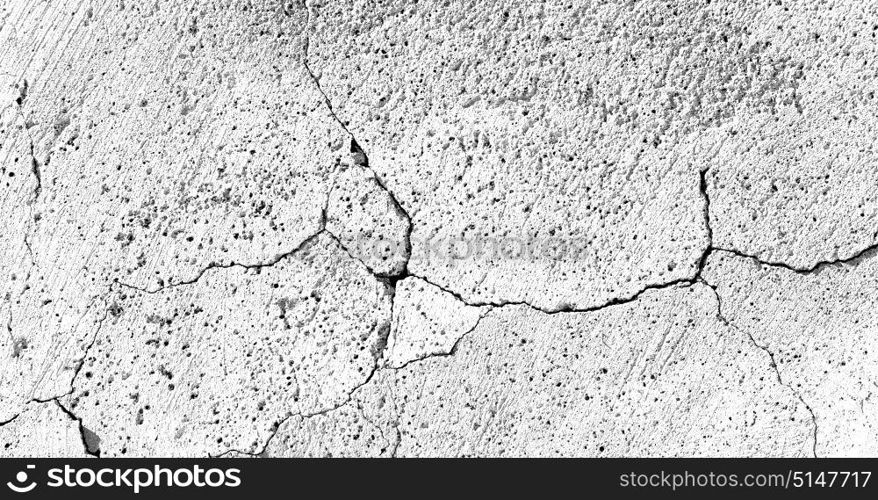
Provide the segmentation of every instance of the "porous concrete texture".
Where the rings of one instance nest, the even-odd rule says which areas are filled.
[[[685,0],[489,1],[329,0],[8,0],[0,4],[0,296],[0,357],[0,437],[3,456],[832,456],[878,454],[878,315],[878,98],[878,5],[860,0]]]
[[[875,291],[878,286],[878,260],[874,250],[851,262],[820,266],[814,273],[797,272],[782,266],[774,266],[720,251],[710,257],[703,278],[714,284],[721,301],[721,315],[729,326],[750,336],[755,344],[770,354],[780,381],[796,392],[820,424],[814,452],[821,455],[855,454],[873,456],[878,445],[878,405],[873,392],[878,392],[878,356],[872,340],[878,320]]]
[[[63,457],[88,458],[90,448],[93,452],[99,449],[99,444],[94,434],[82,427],[78,419],[65,408],[55,401],[33,402],[13,418],[5,422],[0,430],[0,439],[4,457]]]

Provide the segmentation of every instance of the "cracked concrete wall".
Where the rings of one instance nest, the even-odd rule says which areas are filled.
[[[75,417],[54,401],[31,404],[27,409],[6,422],[0,428],[0,442],[3,443],[3,457],[65,457],[86,458],[90,455],[84,438],[85,434]]]
[[[878,6],[858,0],[745,2],[688,0],[563,2],[295,0],[211,1],[10,0],[0,6],[0,169],[2,219],[0,417],[3,456],[124,456],[788,456],[873,455],[878,453],[872,392],[877,385],[874,251],[878,245],[878,100]]]

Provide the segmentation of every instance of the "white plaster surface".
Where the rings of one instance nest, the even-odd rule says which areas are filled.
[[[837,456],[878,454],[878,255],[878,4],[856,0],[741,2],[722,0],[623,1],[193,0],[5,0],[0,12],[0,326],[0,456]]]

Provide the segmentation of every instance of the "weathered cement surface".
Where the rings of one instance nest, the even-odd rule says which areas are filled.
[[[878,353],[874,348],[874,334],[878,318],[875,290],[878,285],[878,262],[873,253],[846,264],[826,265],[809,274],[798,273],[782,267],[764,265],[750,259],[719,252],[710,257],[703,276],[714,285],[722,300],[722,314],[730,326],[752,337],[755,342],[772,355],[772,361],[784,383],[796,391],[813,412],[818,429],[816,451],[820,455],[874,455],[878,441],[878,407],[874,393],[878,393]]]
[[[756,456],[871,455],[878,453],[873,390],[877,387],[876,248],[878,244],[878,6],[860,0],[760,2],[675,0],[670,2],[336,1],[74,1],[10,0],[0,6],[0,302],[0,434],[3,456],[267,455],[272,456]]]
[[[99,444],[95,435],[82,428],[75,416],[55,401],[42,403],[31,403],[20,414],[5,422],[0,430],[0,446],[2,446],[4,457],[66,457],[85,458],[90,456],[89,451],[97,451]]]
[[[392,453],[402,456],[471,455],[505,456],[752,455],[809,456],[812,450],[812,418],[794,392],[777,381],[768,356],[741,333],[726,327],[718,316],[715,296],[707,286],[701,284],[646,293],[639,301],[591,312],[547,315],[524,305],[493,309],[458,345],[453,355],[428,359],[399,369],[385,369],[344,408],[303,425],[298,419],[284,425],[267,450],[269,455]],[[338,445],[334,429],[348,428],[358,424],[364,441],[353,448]]]

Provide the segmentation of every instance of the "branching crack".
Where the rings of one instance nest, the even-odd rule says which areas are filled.
[[[404,238],[406,260],[399,275],[404,276],[407,272],[408,264],[412,251],[411,236],[413,229],[413,221],[411,215],[402,205],[394,193],[390,190],[385,182],[371,165],[365,151],[345,122],[339,118],[330,99],[324,91],[319,80],[310,67],[308,60],[308,51],[310,44],[310,38],[306,37],[304,42],[302,63],[315,87],[322,97],[329,113],[350,138],[350,152],[353,156],[355,163],[371,172],[376,183],[388,196],[397,215],[404,219],[407,224],[407,232]],[[310,12],[307,23],[310,23]]]
[[[746,336],[754,346],[767,354],[770,361],[770,365],[776,376],[778,383],[790,390],[793,394],[805,407],[811,416],[813,429],[812,455],[817,458],[818,426],[816,416],[812,408],[804,399],[800,392],[784,381],[781,374],[773,352],[766,346],[759,344],[751,334],[730,322],[723,314],[721,297],[716,287],[706,281],[702,275],[708,259],[714,251],[723,251],[732,253],[741,257],[751,258],[764,265],[772,265],[786,268],[802,274],[813,272],[820,267],[820,264],[809,270],[797,270],[783,264],[773,264],[763,262],[754,257],[746,255],[736,251],[715,247],[713,243],[713,233],[710,212],[710,201],[707,178],[708,169],[702,169],[700,173],[700,179],[699,188],[704,201],[704,219],[708,237],[708,243],[699,262],[698,270],[695,276],[695,280],[705,285],[712,291],[717,303],[717,319],[726,326]],[[864,255],[866,251],[860,253],[857,257]]]
[[[703,214],[705,229],[707,233],[707,244],[698,262],[696,274],[692,280],[697,280],[701,277],[710,255],[713,249],[713,233],[710,212],[710,206],[711,202],[709,197],[707,177],[708,169],[706,168],[700,171],[699,180],[699,189],[704,202],[703,207]]]
[[[696,279],[700,277],[708,258],[713,251],[720,251],[729,253],[735,256],[752,260],[761,265],[771,267],[784,269],[802,275],[812,274],[826,267],[841,265],[855,265],[864,259],[878,255],[878,231],[871,238],[876,242],[868,246],[848,257],[831,260],[822,260],[808,267],[796,267],[780,261],[766,261],[755,255],[748,254],[737,249],[714,246],[710,214],[710,199],[708,191],[707,174],[709,169],[703,169],[700,174],[700,190],[704,200],[704,217],[708,235],[708,244],[699,263],[699,268]]]
[[[55,397],[53,400],[60,410],[73,420],[77,422],[83,445],[86,453],[97,458],[101,457],[101,452],[99,447],[100,441],[99,437],[93,432],[84,426],[81,418],[79,417],[66,407]]]
[[[723,325],[746,336],[754,346],[767,354],[770,360],[770,365],[776,376],[778,383],[788,389],[805,407],[811,416],[813,431],[813,436],[812,451],[813,457],[817,458],[818,430],[818,424],[816,416],[812,408],[807,402],[799,391],[790,384],[784,381],[774,354],[768,347],[757,342],[752,334],[732,323],[724,314],[722,308],[722,299],[717,289],[712,285],[703,279],[700,281],[710,289],[715,297],[717,305],[717,317]]]

